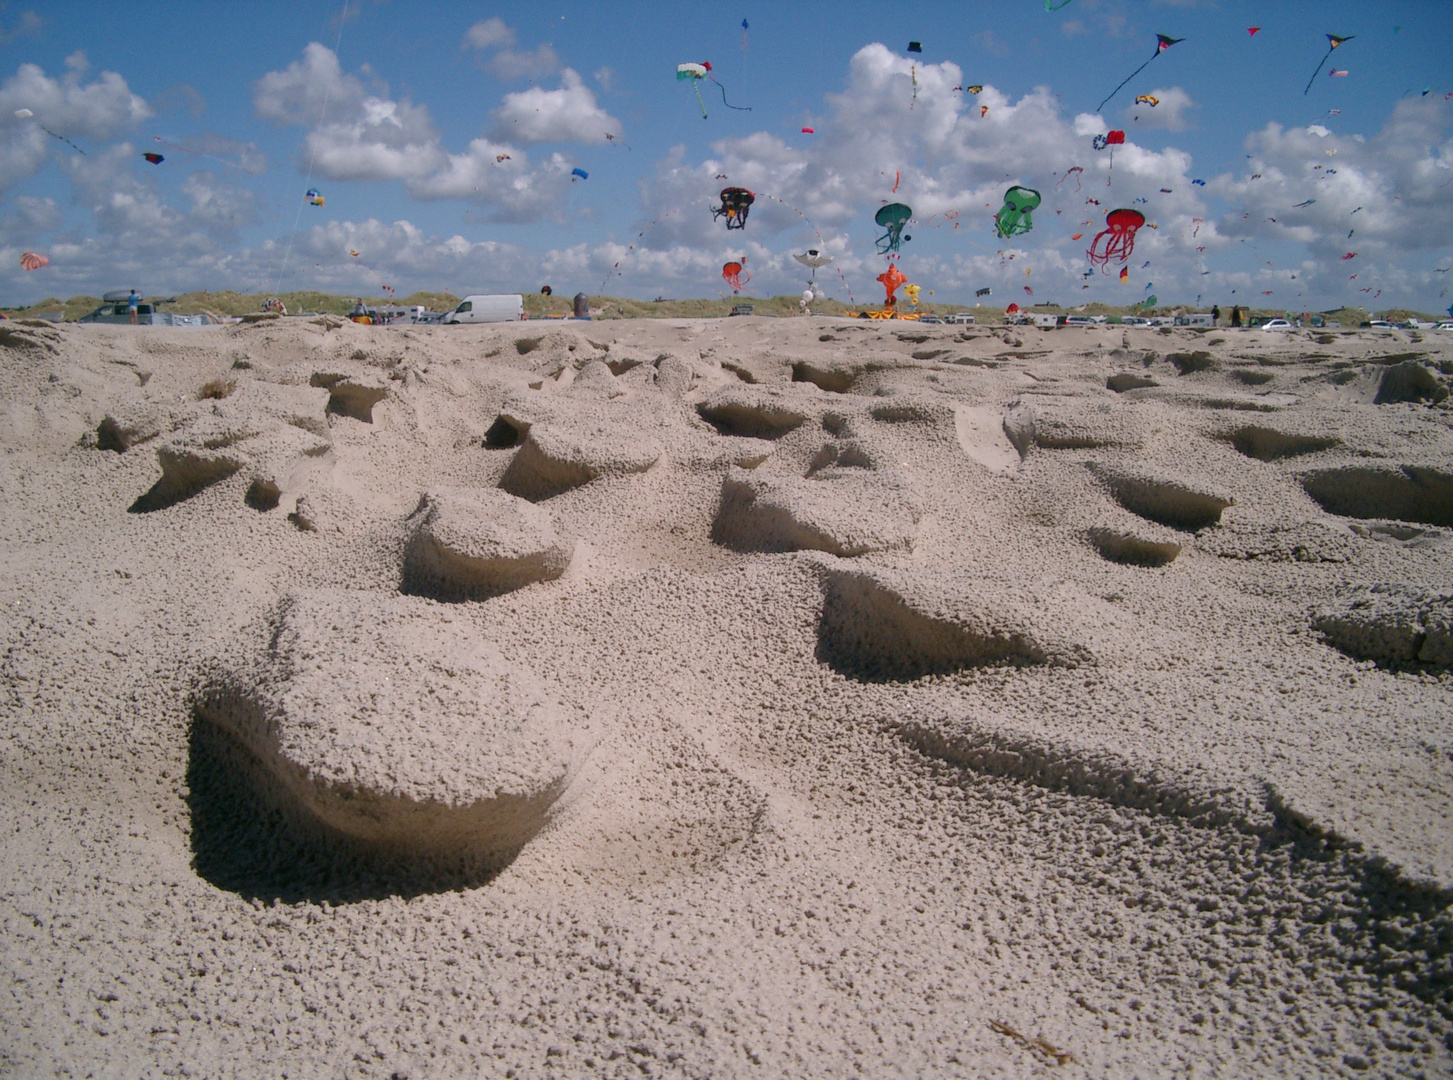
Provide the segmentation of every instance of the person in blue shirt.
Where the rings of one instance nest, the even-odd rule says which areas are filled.
[[[128,309],[130,317],[130,322],[134,325],[138,323],[138,314],[139,296],[133,288],[128,298]]]

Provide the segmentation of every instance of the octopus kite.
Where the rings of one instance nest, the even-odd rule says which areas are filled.
[[[748,216],[749,210],[755,199],[754,193],[742,187],[727,187],[720,192],[721,206],[712,207],[713,220],[725,217],[727,230],[744,229]]]
[[[1007,238],[1028,233],[1033,227],[1031,212],[1041,204],[1041,196],[1038,191],[1015,185],[1009,188],[1004,194],[1004,205],[995,216],[997,234],[1002,238]]]
[[[1136,210],[1121,208],[1107,213],[1106,222],[1107,228],[1095,236],[1086,255],[1092,265],[1100,267],[1106,273],[1110,262],[1126,263],[1133,253],[1136,230],[1145,225],[1145,216]],[[1127,277],[1123,272],[1122,281]]]
[[[735,293],[739,293],[746,283],[750,281],[751,275],[745,272],[742,263],[737,261],[729,261],[722,266],[722,277]]]
[[[903,229],[912,217],[912,209],[904,203],[889,203],[881,208],[875,216],[875,222],[886,230],[885,234],[876,240],[878,253],[884,254],[899,251],[901,242],[911,240],[911,236],[903,236]]]

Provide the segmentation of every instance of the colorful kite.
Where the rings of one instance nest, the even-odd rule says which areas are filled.
[[[1159,98],[1148,94],[1138,95],[1135,99],[1135,104],[1146,104],[1155,108],[1159,103]]]
[[[1081,186],[1080,179],[1084,171],[1083,167],[1077,166],[1073,166],[1068,169],[1063,177],[1058,180],[1055,186],[1055,191],[1073,174],[1076,178],[1076,192],[1081,192]]]
[[[310,188],[305,195],[305,201],[309,204],[316,207],[321,207],[325,205],[325,198],[318,189]]]
[[[20,265],[26,272],[37,270],[46,266],[50,263],[47,256],[33,251],[25,251],[20,258]]]
[[[895,263],[890,263],[888,269],[875,279],[884,285],[886,295],[885,304],[890,307],[896,306],[896,299],[894,294],[899,287],[906,283],[908,279],[902,273]]]
[[[1125,132],[1121,130],[1112,130],[1104,135],[1097,135],[1093,137],[1092,144],[1096,150],[1102,150],[1117,145],[1123,145],[1125,141]]]
[[[1097,107],[1097,113],[1130,81],[1143,70],[1154,59],[1173,45],[1186,39],[1172,38],[1162,34],[1157,34],[1158,42],[1156,51],[1149,60],[1145,62],[1122,81]]]
[[[1250,37],[1254,37],[1257,32],[1261,29],[1259,26],[1248,28],[1248,33]]]
[[[742,263],[738,261],[729,261],[723,265],[721,273],[723,278],[732,289],[734,293],[740,293],[741,289],[750,281],[751,275],[745,272]]]
[[[694,92],[697,98],[703,119],[707,119],[708,115],[699,90],[699,82],[706,78],[709,69],[704,64],[694,63],[683,63],[677,65],[676,74],[678,81],[690,81]]]
[[[155,165],[164,162],[165,159],[163,155],[151,152],[147,152],[142,155],[145,161]]]
[[[1119,274],[1119,279],[1122,284],[1128,284],[1128,267],[1122,267]]]
[[[815,128],[805,126],[801,128],[801,133],[808,134],[815,134]]]
[[[727,230],[744,229],[748,216],[749,210],[755,199],[754,193],[742,187],[726,187],[720,193],[721,205],[711,208],[713,219],[725,217]]]
[[[1304,91],[1304,96],[1309,93],[1312,84],[1334,50],[1347,41],[1352,40],[1354,36],[1339,36],[1331,34],[1326,34],[1328,41],[1328,49],[1314,71]]]
[[[1105,273],[1110,262],[1126,263],[1133,253],[1136,230],[1145,224],[1145,216],[1136,210],[1123,208],[1110,211],[1106,218],[1106,229],[1095,236],[1086,255],[1092,265],[1100,267]],[[1121,272],[1121,281],[1128,281],[1128,267]]]
[[[1004,194],[1004,205],[995,216],[997,236],[1004,238],[1025,234],[1033,229],[1031,211],[1041,205],[1041,192],[1017,185],[1009,188]]]
[[[894,202],[884,206],[875,214],[875,222],[887,232],[875,241],[878,253],[883,254],[899,251],[901,242],[911,240],[911,236],[902,235],[904,227],[912,219],[912,209],[905,204]]]

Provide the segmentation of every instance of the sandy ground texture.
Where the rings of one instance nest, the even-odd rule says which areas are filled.
[[[1433,334],[959,328],[816,317],[397,329],[302,318],[202,330],[6,324],[0,355],[0,627],[3,631],[0,1074],[9,1076],[610,1077],[1448,1076],[1453,1059],[1453,442],[1447,396],[1453,341]]]

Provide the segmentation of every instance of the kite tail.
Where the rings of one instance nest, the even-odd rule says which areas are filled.
[[[1313,83],[1325,64],[1327,59],[1332,55],[1332,49],[1329,49],[1317,66],[1304,91],[1304,97],[1308,94]]]
[[[70,146],[83,156],[87,156],[83,150],[69,139],[54,132],[42,125],[38,125],[42,130]]]
[[[718,82],[714,77],[710,79],[721,91],[724,105],[729,108],[738,111],[752,111],[752,107],[740,107],[731,105],[727,100],[724,86]]]
[[[703,119],[707,119],[708,115],[701,95],[697,83],[693,80],[693,91],[697,97]]]
[[[1159,55],[1159,49],[1158,52],[1145,62],[1122,81],[1097,107],[1096,112],[1099,112],[1109,100],[1113,99],[1119,91],[1142,71],[1155,57]]]

